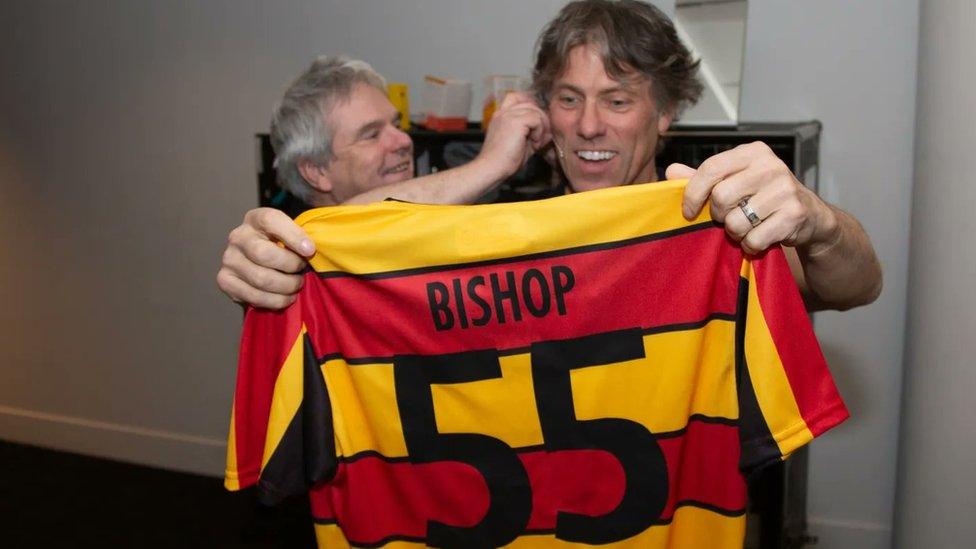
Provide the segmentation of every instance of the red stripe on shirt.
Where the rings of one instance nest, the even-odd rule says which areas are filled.
[[[473,467],[459,462],[416,464],[401,461],[391,462],[374,455],[341,464],[336,478],[328,484],[315,487],[310,494],[313,517],[319,520],[337,520],[348,538],[359,543],[375,543],[390,536],[425,537],[428,519],[458,526],[476,525],[488,508],[488,493],[483,479]],[[518,454],[528,474],[533,494],[533,509],[527,525],[528,530],[554,530],[558,511],[595,516],[607,514],[619,504],[623,494],[625,480],[621,466],[611,454],[598,450],[566,450],[553,452],[533,451]],[[733,513],[742,512],[746,505],[746,485],[738,469],[739,447],[737,427],[693,420],[680,436],[659,439],[668,469],[669,495],[661,520],[671,519],[678,502],[695,501]]]
[[[309,272],[305,285],[326,304],[318,317],[307,322],[318,351],[324,355],[339,352],[346,357],[384,357],[396,354],[437,354],[489,348],[504,349],[523,347],[537,341],[571,338],[620,329],[697,322],[714,313],[733,314],[742,252],[728,241],[722,229],[715,228],[607,250],[586,251],[554,258],[536,259],[371,280],[350,277],[320,278]],[[513,321],[509,302],[503,304],[506,322],[499,324],[490,286],[490,274],[498,274],[501,288],[507,289],[505,272],[513,272],[518,293],[522,294],[522,279],[533,268],[550,277],[550,312],[542,317],[533,316],[521,302],[522,321]],[[484,326],[473,326],[473,320],[484,313],[473,299],[464,298],[469,328],[460,328],[452,281],[457,278],[466,293],[468,280],[481,275],[487,280],[475,293],[491,304],[492,319]],[[438,283],[449,289],[455,324],[450,330],[436,330],[427,285]],[[573,288],[563,294],[566,315],[559,315],[551,277],[554,267],[569,267],[576,278]],[[534,282],[529,290],[537,309],[544,302]]]
[[[778,352],[799,410],[813,436],[817,436],[846,419],[849,414],[829,373],[826,361],[821,351],[782,249],[774,248],[752,262],[760,306],[773,341]]]
[[[257,482],[261,467],[275,383],[286,358],[301,330],[300,303],[296,303],[282,311],[271,311],[260,309],[249,309],[246,315],[241,340],[237,382],[234,405],[234,434],[236,442],[236,454],[237,472],[241,489]]]

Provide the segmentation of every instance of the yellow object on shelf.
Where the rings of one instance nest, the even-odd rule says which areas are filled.
[[[400,114],[399,127],[404,130],[409,129],[410,125],[409,97],[408,86],[406,83],[389,83],[387,86],[388,97],[390,101]]]

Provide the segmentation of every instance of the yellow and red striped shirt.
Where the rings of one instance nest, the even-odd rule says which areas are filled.
[[[705,213],[689,222],[680,215],[684,181],[620,187],[519,204],[436,206],[389,202],[312,210],[297,219],[318,246],[297,302],[282,312],[250,310],[245,322],[229,444],[226,484],[230,490],[256,484],[266,502],[308,492],[320,547],[556,547],[595,544],[617,547],[742,547],[747,493],[742,474],[782,458],[847,417],[780,248],[748,258]]]

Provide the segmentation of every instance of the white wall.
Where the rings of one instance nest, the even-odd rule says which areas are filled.
[[[682,115],[682,123],[715,124],[729,124],[737,121],[746,30],[747,0],[704,2],[690,0],[686,3],[676,3],[674,18],[680,37],[682,32],[688,37],[681,37],[701,61],[699,72],[704,88],[702,96],[697,104]]]
[[[235,367],[240,310],[220,295],[213,281],[228,231],[257,200],[254,133],[266,131],[271,107],[289,81],[319,53],[345,53],[368,60],[392,81],[407,81],[418,98],[422,76],[431,73],[469,79],[480,85],[481,76],[492,73],[529,73],[532,48],[539,30],[564,2],[560,0],[413,0],[409,2],[336,0],[167,2],[122,0],[67,1],[0,2],[0,199],[3,259],[0,263],[0,437],[185,470],[221,475]],[[671,13],[674,0],[657,2]]]
[[[971,546],[976,536],[976,408],[973,403],[976,375],[973,320],[976,309],[976,247],[971,240],[976,231],[973,207],[976,203],[976,188],[970,176],[976,137],[976,64],[972,59],[976,48],[976,3],[969,0],[922,3],[920,36],[915,171],[918,176],[914,192],[906,354],[905,393],[895,535],[896,546],[908,549],[919,547],[946,548]]]
[[[815,322],[818,335],[853,418],[812,445],[809,508],[812,534],[819,536],[821,548],[882,548],[890,545],[898,434],[912,177],[918,4],[917,0],[809,1],[750,0],[740,120],[787,120],[820,119],[824,125],[821,143],[821,193],[862,220],[876,247],[886,275],[883,296],[872,306],[844,313],[819,313]]]

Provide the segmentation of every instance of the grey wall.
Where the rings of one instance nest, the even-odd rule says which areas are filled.
[[[791,120],[817,118],[823,122],[820,183],[822,194],[861,220],[871,236],[884,267],[885,287],[881,298],[871,306],[844,313],[819,313],[815,321],[817,333],[853,418],[812,445],[809,508],[812,533],[820,537],[820,548],[880,548],[889,546],[895,479],[909,235],[908,227],[912,182],[918,1],[867,0],[856,2],[837,0],[804,1],[750,0],[740,120]]]
[[[346,52],[372,61],[388,77],[418,85],[425,72],[471,78],[494,72],[527,72],[534,36],[562,3],[505,1],[330,2],[307,0],[282,5],[252,1],[165,2],[120,0],[95,2],[5,2],[0,5],[0,67],[0,226],[4,259],[0,267],[0,437],[206,473],[220,474],[232,392],[240,310],[217,293],[213,280],[227,233],[256,202],[254,132],[266,131],[271,107],[286,83],[317,54]]]
[[[201,4],[119,0],[72,3],[45,1],[0,4],[0,21],[10,22],[0,36],[0,225],[4,235],[0,283],[0,437],[181,469],[220,474],[228,420],[240,311],[216,292],[213,279],[227,232],[256,201],[254,133],[265,130],[271,106],[286,82],[317,53],[343,51],[369,60],[392,80],[406,80],[415,91],[424,73],[451,74],[478,82],[484,73],[526,72],[534,36],[563,0],[532,1],[429,0],[406,2],[297,0],[272,9],[265,2],[216,0]],[[742,119],[787,120],[818,118],[824,122],[822,184],[829,197],[861,218],[873,236],[886,268],[886,290],[878,304],[852,313],[820,315],[817,328],[855,419],[814,445],[811,508],[823,547],[882,547],[889,537],[904,313],[911,172],[917,3],[751,0],[742,96]]]
[[[908,549],[918,547],[946,548],[971,546],[976,536],[976,412],[973,402],[976,380],[973,347],[973,313],[976,309],[976,247],[971,240],[976,231],[973,207],[976,203],[976,187],[971,180],[973,149],[976,139],[976,63],[972,60],[976,47],[976,4],[969,0],[922,3],[920,34],[915,172],[918,178],[914,190],[906,355],[905,396],[896,524],[896,545]]]

